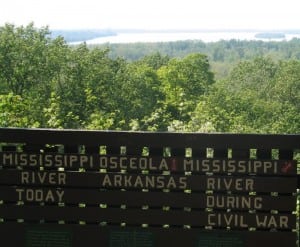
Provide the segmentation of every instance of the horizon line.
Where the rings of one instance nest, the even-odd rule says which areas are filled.
[[[53,28],[47,27],[52,31],[101,31],[106,30],[104,31],[135,32],[300,32],[300,28],[289,28],[271,29],[263,28],[265,29],[253,28],[189,28],[185,29],[181,28],[168,28],[160,29],[138,28]]]

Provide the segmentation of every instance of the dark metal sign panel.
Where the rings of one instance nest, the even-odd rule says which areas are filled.
[[[203,209],[206,208],[223,209],[242,210],[246,211],[251,210],[267,210],[290,211],[295,211],[296,197],[292,196],[248,195],[234,194],[230,195],[214,193],[215,194],[196,193],[170,192],[153,191],[149,192],[135,191],[102,190],[94,189],[62,188],[29,187],[3,186],[0,189],[0,200],[7,202],[16,202],[21,201],[27,203],[56,203],[77,204],[82,203],[90,205],[105,204],[115,206],[125,205],[128,207],[141,207],[145,205],[152,207],[159,207],[168,206],[174,208],[182,208],[186,207]]]
[[[94,131],[72,130],[37,129],[0,128],[0,138],[1,142],[12,143],[50,144],[83,145],[95,146],[98,145],[116,146],[151,147],[171,147],[184,148],[188,147],[195,148],[225,148],[223,147],[242,149],[251,148],[270,149],[274,148],[295,149],[300,148],[300,135],[295,135],[249,134],[243,134],[199,133],[145,132],[141,131],[137,132],[113,131]]]
[[[109,236],[109,247],[115,247],[128,246],[133,247],[131,246],[155,247],[155,245],[154,234],[150,231],[149,231],[142,229],[138,229],[131,231],[125,230],[125,231],[121,229],[119,230],[115,229],[117,230],[114,230],[110,231]]]
[[[296,175],[296,161],[286,160],[260,160],[212,159],[207,158],[203,159],[176,157],[122,156],[109,156],[96,154],[90,155],[47,153],[30,153],[8,152],[0,152],[0,165],[12,168],[17,166],[31,169],[43,167],[47,169],[52,169],[63,168],[69,170],[77,170],[81,168],[88,170],[93,170],[106,169],[109,171],[118,171],[122,170],[133,171],[138,171],[147,170],[150,172],[159,172],[163,171],[178,172],[212,173],[221,174],[225,174],[229,173],[233,174],[282,175]]]
[[[27,228],[26,235],[26,247],[41,247],[45,246],[58,247],[72,247],[71,231],[61,230],[57,230],[54,228],[41,228],[37,226],[36,226],[28,229]]]
[[[1,244],[4,246],[24,246],[24,243],[30,240],[30,236],[29,232],[34,231],[37,237],[40,233],[42,237],[45,231],[56,232],[62,235],[60,242],[64,241],[65,246],[69,246],[70,242],[72,247],[95,246],[95,243],[99,243],[100,246],[117,247],[133,247],[132,242],[136,241],[146,243],[150,246],[158,247],[175,246],[200,247],[214,247],[218,246],[229,247],[233,246],[238,247],[242,246],[245,247],[263,247],[267,246],[278,247],[286,246],[291,247],[296,247],[296,232],[292,232],[244,231],[233,231],[219,230],[207,231],[195,229],[169,228],[155,228],[151,227],[147,228],[133,227],[103,227],[92,225],[62,225],[46,224],[6,223],[0,225],[0,230]],[[50,242],[45,238],[41,238],[38,247],[44,247]],[[120,243],[115,240],[117,235],[123,238],[124,242]],[[13,231],[14,237],[10,237]]]
[[[215,191],[259,192],[268,192],[291,193],[295,192],[297,187],[297,177],[259,177],[251,176],[247,177],[225,176],[214,176],[194,175],[188,176],[182,175],[138,174],[134,174],[83,172],[30,171],[14,170],[0,170],[0,184],[5,185],[21,185],[52,186],[71,187],[94,188],[112,188],[135,189],[159,189],[182,190],[204,191],[208,190]]]
[[[97,131],[22,129],[0,128],[0,231],[1,245],[8,246],[42,247],[47,246],[57,247],[61,246],[72,247],[93,246],[97,243],[102,246],[117,247],[139,246],[152,247],[178,246],[199,247],[247,247],[284,246],[295,247],[299,226],[296,230],[296,190],[300,181],[297,172],[297,162],[293,160],[300,147],[300,135],[210,134]],[[199,228],[211,229],[205,232]]]
[[[135,209],[108,208],[94,207],[84,207],[72,206],[74,207],[52,206],[26,205],[19,206],[2,204],[0,207],[0,218],[4,218],[4,220],[9,220],[22,219],[26,221],[37,221],[42,219],[46,221],[60,221],[60,220],[76,222],[83,221],[93,223],[97,223],[104,222],[116,224],[125,223],[129,225],[139,225],[143,224],[156,225],[164,225],[181,226],[188,225],[198,227],[210,226],[213,227],[226,227],[247,229],[252,227],[260,229],[295,229],[296,225],[296,220],[295,215],[289,214],[281,214],[259,213],[252,214],[248,213],[230,212],[231,213],[223,212],[189,211],[177,210],[149,209],[143,209],[139,208]]]

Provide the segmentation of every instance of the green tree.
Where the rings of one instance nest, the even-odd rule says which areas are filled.
[[[252,60],[240,62],[237,66],[233,68],[232,72],[231,72],[226,80],[228,84],[230,91],[235,92],[255,93],[261,97],[269,97],[270,90],[273,86],[274,82],[274,78],[278,68],[278,66],[271,58],[261,57],[257,57]]]
[[[111,100],[114,102],[117,121],[124,124],[124,128],[130,129],[132,121],[137,121],[140,129],[144,129],[142,120],[151,115],[160,105],[164,99],[164,95],[160,90],[160,82],[154,69],[146,65],[129,64],[120,70],[119,70],[115,77],[114,90]]]
[[[61,76],[56,79],[56,83],[57,87],[54,90],[60,101],[60,113],[61,119],[69,115],[69,119],[64,119],[64,128],[83,128],[90,120],[91,114],[102,110],[108,107],[107,103],[109,100],[109,92],[108,88],[113,80],[115,63],[108,57],[108,50],[94,49],[90,51],[84,43],[71,50],[67,53],[68,57]]]
[[[7,24],[0,28],[0,87],[1,93],[12,93],[15,95],[20,95],[24,101],[28,102],[27,107],[27,111],[30,116],[35,122],[39,122],[40,126],[45,126],[43,109],[49,102],[51,93],[57,86],[64,76],[64,70],[69,50],[70,49],[62,38],[50,39],[50,33],[47,27],[38,29],[34,27],[33,22],[25,27],[21,26],[17,27],[11,24]]]
[[[10,93],[6,95],[0,95],[0,126],[3,127],[39,127],[39,124],[35,122],[34,121],[30,116],[28,110],[28,106],[27,108],[28,103],[19,95],[15,95],[12,93]]]
[[[274,86],[271,91],[272,99],[280,104],[280,112],[277,117],[277,121],[274,122],[273,127],[274,131],[280,133],[300,133],[300,61],[294,60],[280,62],[278,71],[275,78],[275,82]]]
[[[158,74],[162,82],[162,91],[166,94],[166,99],[165,103],[174,120],[185,121],[189,120],[190,114],[194,109],[201,96],[206,93],[210,85],[214,84],[214,76],[210,69],[209,63],[207,57],[202,54],[192,54],[182,59],[172,59],[167,65],[162,67],[158,70]]]
[[[220,81],[213,86],[208,94],[203,97],[195,110],[192,114],[191,120],[188,125],[188,129],[194,131],[205,130],[208,125],[208,131],[248,133],[299,133],[299,125],[300,121],[299,114],[299,103],[298,99],[299,91],[298,83],[300,78],[298,74],[299,66],[299,62],[292,61],[276,63],[272,60],[268,58],[257,58],[250,61],[245,61],[236,66],[233,70],[228,79]]]
[[[167,65],[170,59],[171,58],[167,55],[162,55],[162,54],[158,52],[154,52],[156,53],[150,54],[145,56],[139,60],[138,59],[138,63],[145,64],[149,66],[155,70],[157,70],[163,66]]]
[[[0,83],[6,85],[6,90],[3,92],[12,92],[17,95],[21,95],[48,79],[49,74],[49,69],[47,61],[47,53],[48,45],[52,42],[48,36],[49,32],[47,28],[36,29],[32,23],[25,27],[22,26],[18,27],[7,23],[4,27],[0,27]],[[4,88],[2,85],[2,91]]]
[[[294,60],[287,60],[289,61],[284,61],[280,62],[278,71],[275,78],[275,84],[271,92],[274,96],[275,99],[283,103],[288,103],[292,105],[297,108],[298,111],[300,111],[300,61]]]

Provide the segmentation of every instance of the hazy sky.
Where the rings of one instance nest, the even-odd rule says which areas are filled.
[[[205,29],[238,29],[242,28],[247,29],[300,29],[300,0],[189,0],[1,0],[0,5],[0,25],[7,23],[12,23],[16,25],[26,25],[30,22],[34,22],[37,27],[47,26],[51,29],[68,28],[132,28],[155,29],[190,29],[194,28]]]

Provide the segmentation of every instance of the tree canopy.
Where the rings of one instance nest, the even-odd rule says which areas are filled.
[[[140,52],[139,58],[133,59],[124,58],[122,54],[112,55],[120,46],[104,46],[90,47],[83,43],[77,46],[71,46],[61,37],[53,38],[48,28],[36,29],[32,23],[27,26],[18,27],[8,24],[0,28],[0,127],[37,127],[130,130],[174,131],[227,132],[252,133],[300,133],[300,57],[282,42],[251,43],[231,40],[208,44],[201,42],[185,42],[185,48],[194,47],[194,52],[184,54],[183,42],[168,43],[170,52],[155,50],[151,53]],[[300,46],[300,41],[294,40],[289,43],[296,47]],[[266,54],[261,53],[268,45],[270,53]],[[132,46],[124,45],[125,51],[130,51]],[[179,56],[173,56],[176,50],[183,53]],[[142,45],[136,44],[135,55]],[[254,53],[250,51],[253,47],[257,48]]]

